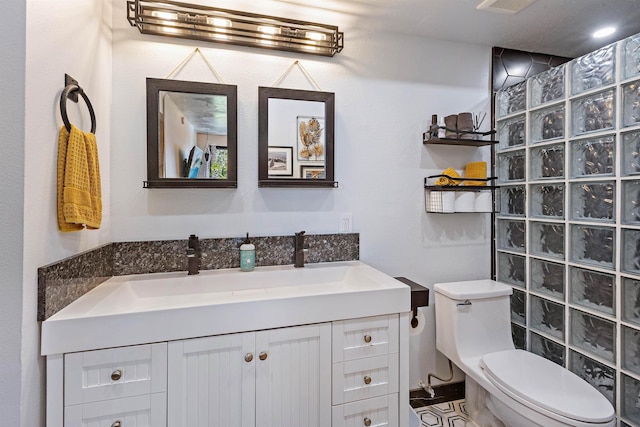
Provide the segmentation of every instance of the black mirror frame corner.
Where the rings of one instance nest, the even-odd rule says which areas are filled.
[[[198,82],[166,79],[146,78],[147,141],[147,179],[144,183],[144,188],[237,188],[237,86],[233,85]],[[159,167],[159,116],[158,112],[160,91],[167,91],[200,94],[223,95],[227,97],[227,140],[228,166],[227,179],[216,179],[200,178],[196,179],[182,178],[160,178]]]
[[[335,123],[335,94],[331,92],[313,91],[267,87],[258,87],[258,145],[259,149],[258,164],[258,187],[334,188],[338,188],[338,184],[334,179],[334,155],[335,149],[334,145]],[[270,177],[268,173],[268,165],[269,131],[268,127],[269,119],[269,102],[270,98],[282,99],[323,102],[325,111],[325,179],[279,178]]]

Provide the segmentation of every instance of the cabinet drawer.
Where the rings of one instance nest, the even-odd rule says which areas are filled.
[[[166,393],[157,393],[140,396],[74,405],[65,407],[64,414],[64,427],[91,427],[95,426],[116,427],[166,427]]]
[[[333,364],[332,380],[333,388],[332,399],[334,405],[398,392],[398,352],[393,354],[342,362]]]
[[[64,362],[64,405],[69,406],[110,399],[114,399],[166,391],[167,377],[167,343],[162,343],[146,345],[134,346],[66,354]]]
[[[398,315],[385,315],[366,318],[339,321],[333,322],[333,362],[338,362],[366,357],[376,356],[398,352],[398,326],[399,324]]]
[[[398,394],[388,395],[359,401],[336,406],[332,407],[332,427],[354,427],[371,426],[382,427],[386,426],[391,427],[398,427],[399,422],[398,413]]]

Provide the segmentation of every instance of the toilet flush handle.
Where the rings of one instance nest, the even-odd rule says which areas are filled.
[[[471,306],[472,304],[472,302],[470,300],[466,299],[465,301],[461,303],[457,303],[457,306]]]

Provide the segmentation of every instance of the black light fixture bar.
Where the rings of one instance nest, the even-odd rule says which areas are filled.
[[[127,4],[127,18],[130,24],[138,28],[141,33],[237,45],[263,48],[326,56],[333,56],[343,49],[343,33],[335,26],[263,15],[171,1],[143,0],[129,0]]]

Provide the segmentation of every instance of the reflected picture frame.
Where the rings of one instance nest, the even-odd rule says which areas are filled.
[[[289,146],[269,146],[268,148],[267,167],[269,176],[293,176],[293,147]]]
[[[300,165],[300,177],[304,179],[326,179],[326,172],[324,166],[308,165]]]

